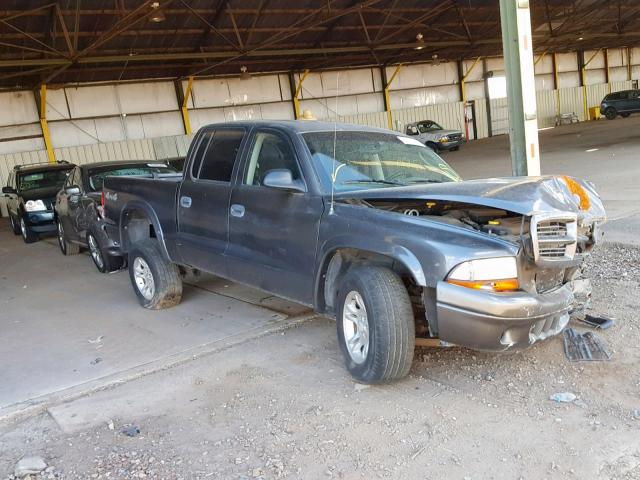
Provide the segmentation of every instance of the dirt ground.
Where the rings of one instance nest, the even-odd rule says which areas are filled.
[[[410,377],[392,385],[368,387],[353,383],[343,367],[335,336],[335,322],[318,317],[295,328],[273,334],[51,409],[35,417],[0,426],[0,478],[11,478],[15,463],[25,454],[40,455],[51,467],[37,478],[102,479],[152,478],[157,479],[329,478],[348,479],[390,478],[397,479],[640,479],[640,249],[606,243],[590,259],[586,270],[594,282],[592,313],[605,313],[617,318],[613,328],[597,333],[613,353],[612,361],[571,363],[564,357],[561,337],[553,338],[521,353],[509,355],[485,354],[459,348],[418,350]],[[578,397],[574,403],[556,403],[548,398],[557,392],[572,392]],[[134,438],[124,435],[121,430],[132,423],[141,430]],[[583,332],[589,328],[572,320],[572,325]]]

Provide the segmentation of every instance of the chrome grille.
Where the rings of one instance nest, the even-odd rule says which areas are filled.
[[[568,214],[562,217],[545,214],[532,216],[531,235],[534,257],[537,263],[543,263],[554,262],[565,260],[572,260],[575,255],[577,243],[577,217],[573,214]]]

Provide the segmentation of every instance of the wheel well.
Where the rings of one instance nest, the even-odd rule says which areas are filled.
[[[399,275],[409,290],[410,285],[415,285],[414,279],[408,268],[400,262],[388,256],[369,251],[349,248],[344,248],[336,250],[329,255],[322,266],[318,284],[318,291],[316,295],[316,309],[320,312],[333,312],[334,308],[334,301],[336,298],[341,278],[352,268],[356,266],[371,265],[382,266],[390,269]]]
[[[153,238],[157,238],[155,228],[152,221],[150,220],[145,212],[141,210],[134,209],[123,212],[123,217],[122,224],[123,230],[122,237],[122,248],[124,252],[128,251],[131,245],[146,239]]]

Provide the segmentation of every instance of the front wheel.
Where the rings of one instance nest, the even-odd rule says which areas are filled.
[[[182,294],[182,281],[178,266],[170,261],[162,250],[159,243],[156,239],[147,239],[133,245],[129,253],[128,262],[130,279],[139,302],[144,307],[150,309],[163,309],[172,307],[180,303]]]
[[[415,326],[412,308],[408,293],[400,278],[391,270],[380,267],[355,267],[347,273],[340,285],[337,306],[337,326],[338,338],[348,371],[357,381],[368,384],[381,383],[398,379],[408,374],[413,358],[415,343]]]
[[[124,262],[122,257],[112,256],[105,250],[98,239],[100,237],[92,230],[87,235],[87,243],[93,262],[100,273],[107,273],[118,270],[122,267]]]
[[[21,229],[19,225],[16,222],[12,215],[9,212],[9,219],[12,232],[13,230],[14,235],[20,235],[21,233]]]
[[[608,120],[612,120],[616,118],[617,114],[616,110],[612,107],[610,107],[605,110],[605,115]]]
[[[21,235],[25,243],[32,243],[38,241],[38,234],[33,231],[25,221],[24,217],[20,217],[20,229]]]
[[[427,142],[426,145],[428,147],[434,151],[435,153],[439,152],[439,149],[437,144],[433,142]]]
[[[80,251],[80,245],[67,241],[65,231],[62,222],[62,220],[58,218],[57,223],[57,231],[58,243],[62,254],[67,256],[72,255],[77,255]]]

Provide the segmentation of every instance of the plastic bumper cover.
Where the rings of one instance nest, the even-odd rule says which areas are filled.
[[[40,233],[56,231],[57,227],[56,227],[54,215],[53,211],[41,211],[37,212],[25,212],[24,217],[25,221],[30,228],[35,232]]]
[[[572,285],[568,283],[550,292],[537,295],[525,292],[495,293],[480,291],[450,284],[440,281],[437,286],[437,313],[439,337],[443,341],[479,350],[492,351],[519,350],[527,347],[538,341],[560,333],[569,322],[569,313],[573,300]]]

